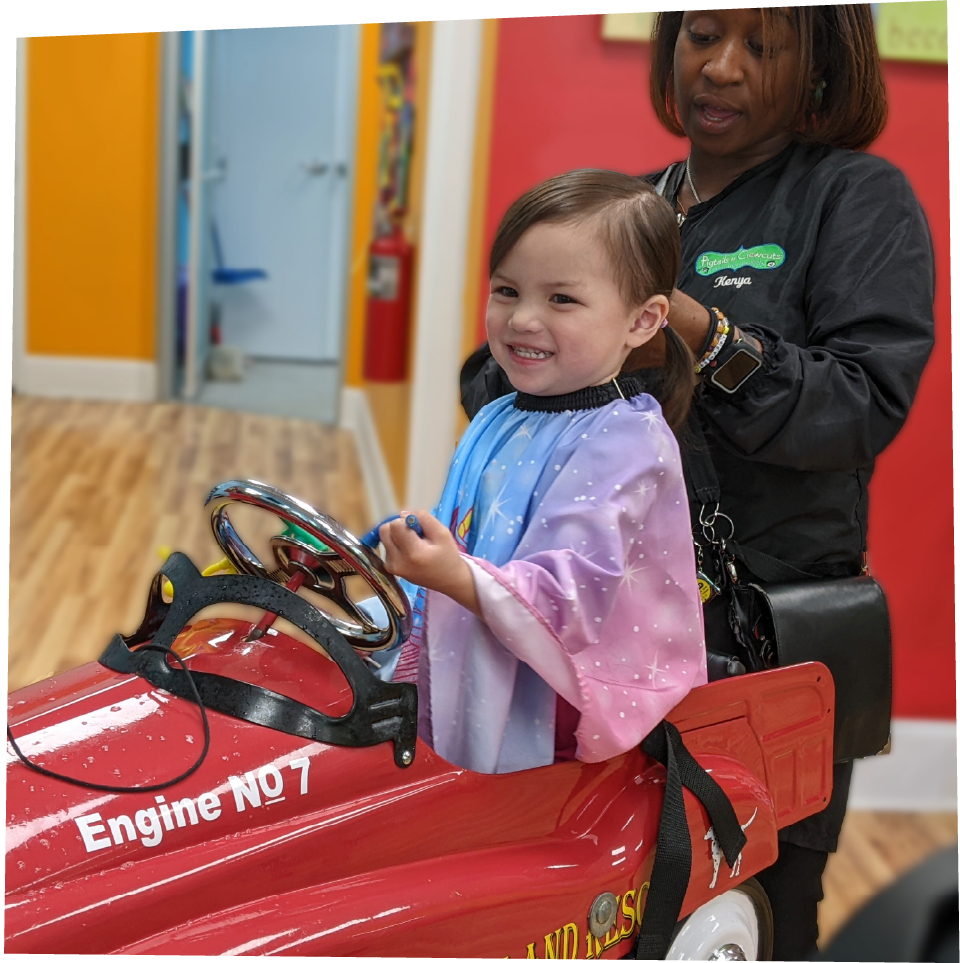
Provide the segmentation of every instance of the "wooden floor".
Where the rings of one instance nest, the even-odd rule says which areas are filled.
[[[222,557],[211,532],[204,498],[216,483],[232,478],[253,478],[273,484],[336,518],[349,530],[362,534],[370,525],[352,434],[318,424],[195,406],[78,402],[14,397],[12,425],[9,689],[13,689],[96,658],[116,631],[130,633],[140,624],[151,579],[162,563],[161,550],[183,550],[201,569]],[[241,505],[230,514],[262,559],[270,559],[265,539],[279,527],[274,518]]]
[[[847,814],[841,833],[838,851],[829,857],[823,885],[825,895],[820,907],[819,918],[822,946],[826,944],[841,925],[873,895],[893,882],[928,856],[947,846],[956,847],[958,838],[957,813],[913,813],[852,811]]]
[[[131,632],[139,623],[150,581],[161,563],[161,549],[184,550],[200,568],[221,557],[212,536],[204,500],[212,485],[232,477],[251,477],[274,484],[338,519],[348,529],[361,534],[371,524],[351,435],[318,424],[190,406],[57,401],[13,398],[9,658],[9,688],[14,689],[97,657],[115,631]],[[828,863],[820,915],[822,943],[870,896],[934,851],[957,841],[957,814],[853,813],[847,817],[838,851]],[[234,517],[256,550],[264,551],[272,520],[239,508]]]

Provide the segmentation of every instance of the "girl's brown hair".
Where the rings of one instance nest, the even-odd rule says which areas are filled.
[[[600,170],[578,170],[549,179],[521,196],[506,212],[493,242],[489,264],[491,277],[522,235],[535,224],[594,221],[607,252],[625,304],[634,308],[656,294],[671,296],[680,268],[680,237],[675,214],[648,183],[622,173]],[[666,338],[666,358],[655,393],[668,424],[675,429],[683,423],[691,402],[694,387],[693,356],[681,338],[668,327],[664,331]],[[642,348],[633,350],[620,369],[624,373],[639,369]]]
[[[870,4],[777,8],[788,13],[798,36],[799,69],[795,94],[795,131],[799,140],[862,151],[877,138],[886,123],[887,104]],[[657,13],[653,31],[650,82],[651,99],[658,118],[669,131],[682,137],[684,133],[676,109],[673,62],[684,11]],[[760,8],[764,35],[769,26],[770,8]],[[822,83],[819,99],[815,93]]]

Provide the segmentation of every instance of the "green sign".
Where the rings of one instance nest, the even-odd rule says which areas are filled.
[[[777,244],[762,244],[747,249],[740,247],[737,251],[726,253],[708,251],[700,254],[696,262],[696,270],[698,274],[705,277],[724,270],[738,270],[746,266],[759,270],[769,270],[781,266],[785,259],[785,250]]]
[[[914,2],[898,2],[878,3],[874,5],[876,34],[881,59],[947,63],[947,0],[914,0]],[[649,42],[655,13],[650,12],[634,13],[604,14],[602,18],[601,35],[604,40]]]
[[[947,63],[947,0],[920,0],[915,2],[880,3],[877,8],[876,25],[877,38],[880,55],[885,59]]]

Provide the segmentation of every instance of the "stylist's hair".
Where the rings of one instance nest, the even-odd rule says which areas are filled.
[[[675,213],[648,183],[622,173],[602,170],[578,170],[549,179],[521,196],[506,212],[493,242],[489,264],[491,277],[526,230],[539,223],[593,222],[605,247],[625,304],[634,308],[656,294],[671,296],[680,269],[680,239]],[[694,391],[693,356],[681,338],[669,326],[662,331],[666,338],[665,360],[657,386],[650,385],[668,423],[674,430],[683,425]],[[643,347],[632,351],[622,366],[621,374],[640,369]]]
[[[870,4],[852,4],[779,8],[788,11],[797,34],[799,50],[799,70],[795,95],[795,130],[800,140],[855,150],[864,150],[878,137],[887,120],[887,102]],[[674,54],[684,11],[657,13],[653,30],[650,81],[651,99],[658,118],[670,132],[682,136],[683,132],[676,110],[673,65]],[[770,8],[761,8],[764,32],[769,22]],[[825,85],[818,100],[814,93],[821,83]]]

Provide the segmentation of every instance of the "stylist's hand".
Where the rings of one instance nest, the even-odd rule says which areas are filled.
[[[700,351],[713,324],[713,317],[707,308],[675,287],[669,299],[668,320],[670,325],[696,356]],[[637,367],[644,368],[662,367],[666,360],[666,342],[664,332],[659,332],[636,351]]]
[[[708,334],[713,329],[714,319],[710,311],[702,304],[675,288],[670,297],[668,320],[672,328],[685,342],[695,355],[699,353]]]
[[[385,550],[385,566],[391,574],[404,578],[413,583],[446,595],[475,615],[481,615],[474,582],[468,565],[464,560],[450,531],[427,511],[403,511],[400,518],[380,526],[379,535]],[[405,518],[414,513],[423,529],[423,539],[407,525]]]

